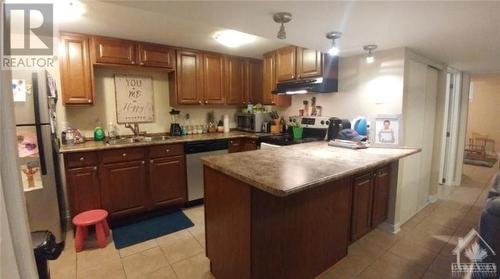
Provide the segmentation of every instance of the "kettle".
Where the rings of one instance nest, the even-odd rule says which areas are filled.
[[[328,141],[333,140],[337,138],[340,131],[344,129],[350,129],[351,126],[350,121],[344,119],[336,118],[338,117],[333,117],[329,119],[329,124],[327,132],[327,139]]]

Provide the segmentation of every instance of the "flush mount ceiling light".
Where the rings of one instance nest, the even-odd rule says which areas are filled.
[[[277,34],[277,38],[280,39],[286,39],[286,34],[284,24],[290,22],[292,18],[292,17],[291,13],[285,12],[278,12],[273,15],[273,18],[276,23],[280,23],[281,25],[279,30]]]
[[[233,30],[224,30],[222,31],[216,32],[213,36],[214,39],[221,44],[227,47],[231,48],[235,48],[252,42],[256,40],[256,36],[241,32]]]
[[[363,50],[368,51],[368,53],[366,57],[366,63],[370,64],[374,62],[374,57],[372,52],[377,48],[377,45],[371,44],[373,45],[367,45],[363,46]]]
[[[332,45],[328,52],[331,56],[335,56],[339,54],[339,50],[336,44],[336,39],[338,39],[340,38],[342,34],[341,32],[333,31],[332,32],[328,32],[326,35],[326,38],[332,40]]]

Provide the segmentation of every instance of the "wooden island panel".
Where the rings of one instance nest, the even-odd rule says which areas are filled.
[[[205,166],[205,205],[207,256],[211,262],[211,270],[217,279],[242,278],[268,278],[307,279],[315,277],[346,255],[349,237],[351,198],[350,180],[346,178],[335,181],[286,197],[278,197],[262,191],[227,175]]]

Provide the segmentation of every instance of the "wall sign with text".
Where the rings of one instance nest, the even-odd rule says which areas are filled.
[[[115,75],[116,105],[117,119],[117,123],[121,124],[128,123],[154,122],[154,103],[152,79],[151,77],[136,76],[130,75]]]

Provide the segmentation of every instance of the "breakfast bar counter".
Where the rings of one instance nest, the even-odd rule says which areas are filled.
[[[414,148],[373,148],[354,150],[328,146],[326,142],[313,142],[265,150],[261,150],[201,158],[204,165],[206,243],[206,254],[209,259],[212,273],[219,279],[245,278],[310,279],[320,274],[347,255],[347,246],[388,219],[390,215],[390,203],[394,201],[399,159],[421,151]]]

